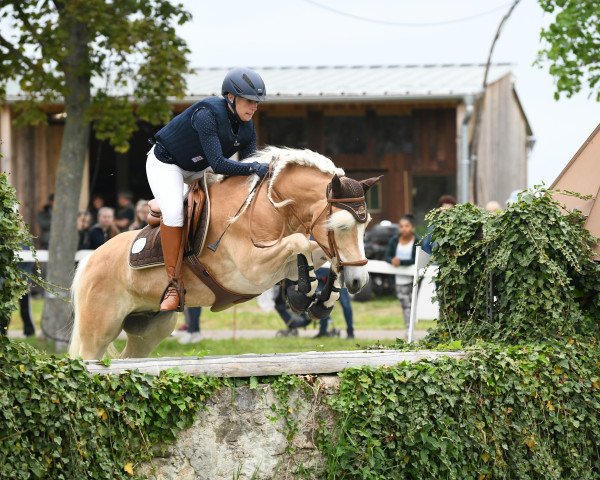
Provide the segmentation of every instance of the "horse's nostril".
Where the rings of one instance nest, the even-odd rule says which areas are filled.
[[[354,290],[358,290],[360,287],[360,283],[358,279],[354,279],[352,283],[352,286]]]

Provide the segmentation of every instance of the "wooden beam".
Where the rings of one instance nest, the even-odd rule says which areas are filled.
[[[125,359],[113,360],[109,366],[104,366],[98,361],[85,361],[88,371],[93,374],[119,374],[133,370],[152,375],[157,375],[168,369],[176,369],[194,376],[204,375],[216,377],[235,377],[268,376],[286,374],[302,375],[307,374],[333,374],[350,367],[367,366],[377,367],[395,365],[401,362],[417,362],[423,360],[434,360],[442,358],[465,358],[465,353],[461,351],[447,352],[440,352],[427,350],[415,351],[375,350],[358,350],[356,351],[312,352],[277,354],[252,354],[225,356]]]

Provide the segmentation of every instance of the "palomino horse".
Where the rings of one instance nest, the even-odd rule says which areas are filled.
[[[350,292],[358,292],[368,281],[363,241],[364,233],[368,220],[364,205],[364,193],[374,181],[358,182],[342,177],[359,186],[362,220],[346,205],[331,203],[332,181],[339,187],[342,171],[324,156],[311,151],[269,147],[255,154],[251,161],[271,162],[271,176],[258,188],[254,188],[258,181],[256,176],[222,178],[216,175],[209,186],[212,207],[206,243],[215,242],[228,225],[228,230],[216,251],[204,248],[199,259],[222,285],[233,292],[258,295],[285,278],[298,279],[298,260],[303,254],[309,267],[317,267],[331,259],[334,272],[344,265],[343,282]],[[121,357],[147,357],[157,344],[172,332],[176,323],[176,312],[158,312],[159,300],[167,280],[163,267],[136,270],[129,266],[128,255],[138,232],[132,231],[114,237],[83,260],[78,267],[71,289],[74,309],[74,323],[69,352],[72,357],[80,356],[84,359],[100,359],[123,329],[127,335],[127,343]],[[182,272],[188,306],[212,306],[215,300],[214,293],[184,264]],[[307,296],[313,296],[318,283],[311,277]],[[339,295],[333,292],[324,307],[331,307]]]

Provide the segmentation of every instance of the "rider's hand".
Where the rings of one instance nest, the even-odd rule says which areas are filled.
[[[255,172],[258,176],[262,178],[263,177],[268,173],[269,169],[269,165],[267,164],[260,163],[256,162],[255,167]]]

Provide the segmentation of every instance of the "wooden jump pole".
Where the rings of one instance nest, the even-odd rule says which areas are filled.
[[[109,366],[105,366],[98,361],[85,361],[88,371],[93,374],[119,374],[133,370],[152,375],[158,375],[167,369],[178,369],[183,372],[195,376],[204,375],[216,377],[237,377],[268,376],[286,374],[302,375],[307,374],[334,374],[351,367],[368,366],[376,367],[396,365],[401,362],[417,362],[423,360],[435,360],[443,358],[463,359],[465,355],[463,351],[443,352],[426,350],[414,351],[378,350],[359,350],[355,351],[311,352],[276,354],[250,354],[225,356],[154,358],[127,359],[113,360]]]

